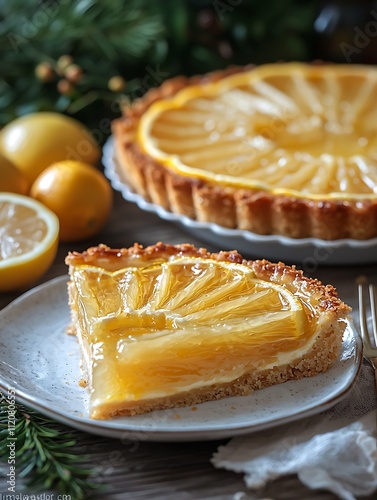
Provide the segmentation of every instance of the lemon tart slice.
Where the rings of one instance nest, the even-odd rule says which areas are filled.
[[[243,395],[271,385],[324,372],[337,359],[349,309],[338,297],[333,287],[305,277],[293,267],[262,261],[246,261],[235,251],[214,254],[187,244],[173,246],[160,243],[146,248],[136,244],[130,249],[114,249],[101,245],[81,253],[71,252],[66,259],[70,272],[69,293],[73,332],[77,334],[81,346],[83,366],[90,389],[90,417],[100,419],[120,415],[134,415],[160,409],[190,405],[231,396]]]
[[[137,193],[168,210],[205,222],[213,222],[225,227],[249,230],[259,234],[277,234],[295,238],[314,237],[326,240],[349,238],[364,240],[377,236],[377,90],[377,68],[357,65],[313,65],[297,63],[283,63],[237,69],[191,78],[181,77],[167,81],[124,110],[123,116],[113,122],[113,134],[115,138],[115,157],[128,182]]]

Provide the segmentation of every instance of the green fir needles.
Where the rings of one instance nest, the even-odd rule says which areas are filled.
[[[14,493],[19,493],[19,482],[34,491],[57,491],[62,494],[69,494],[75,499],[79,500],[84,498],[90,491],[99,487],[92,479],[96,471],[84,466],[86,458],[75,449],[80,432],[58,425],[50,419],[15,402],[14,396],[0,393],[0,460],[6,464],[7,490]]]
[[[40,0],[36,2],[21,0],[1,0],[0,8],[0,126],[23,114],[40,111],[55,111],[73,115],[90,127],[97,128],[102,117],[119,116],[121,107],[119,102],[123,96],[133,100],[164,80],[179,74],[191,75],[223,68],[233,64],[259,63],[280,60],[309,60],[313,58],[312,46],[314,21],[322,2],[318,0],[272,0],[266,3],[259,0],[124,0]]]

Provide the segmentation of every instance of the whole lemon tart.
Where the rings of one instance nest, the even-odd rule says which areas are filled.
[[[212,253],[188,244],[174,245],[160,243],[144,248],[136,243],[132,248],[114,249],[101,245],[80,253],[72,252],[65,258],[69,268],[69,300],[72,318],[71,331],[77,335],[81,348],[84,377],[88,382],[90,394],[89,410],[91,418],[102,419],[120,415],[140,414],[155,410],[185,406],[232,396],[239,396],[276,384],[324,372],[337,360],[350,308],[339,299],[334,288],[303,276],[301,271],[280,263],[275,264],[265,260],[247,261],[236,251]]]
[[[225,227],[242,229],[265,235],[272,234],[295,238],[314,237],[326,240],[345,238],[364,240],[377,237],[377,69],[371,66],[351,65],[320,65],[296,63],[284,63],[232,69],[191,78],[179,77],[166,81],[124,110],[123,116],[112,123],[115,142],[115,159],[133,189],[148,200],[170,211],[204,222],[213,222]]]

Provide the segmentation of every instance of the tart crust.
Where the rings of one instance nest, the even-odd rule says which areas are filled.
[[[337,293],[333,286],[323,284],[318,280],[305,277],[301,271],[292,266],[287,266],[282,263],[272,263],[266,260],[246,260],[236,251],[212,253],[203,248],[198,249],[190,244],[174,245],[164,244],[160,243],[145,248],[138,244],[130,248],[112,249],[104,245],[90,248],[82,253],[74,252],[69,253],[66,259],[70,274],[74,272],[75,268],[83,265],[96,266],[113,271],[129,266],[144,266],[153,262],[159,262],[181,257],[197,257],[242,264],[252,268],[257,278],[276,283],[315,299],[317,315],[321,324],[317,328],[314,340],[309,351],[303,356],[292,357],[289,363],[285,363],[267,369],[251,371],[231,382],[211,385],[171,396],[132,402],[126,402],[111,406],[107,405],[106,411],[98,411],[91,417],[101,419],[121,415],[130,415],[141,414],[155,410],[181,407],[232,396],[246,395],[258,389],[262,389],[272,385],[315,375],[326,371],[338,357],[350,308],[338,298]],[[78,309],[75,297],[74,285],[71,280],[68,285],[72,321],[68,333],[79,334],[78,321]],[[90,380],[90,366],[85,366],[84,376]],[[85,365],[85,355],[83,359]]]
[[[112,128],[115,144],[115,159],[126,180],[136,192],[149,201],[177,214],[184,215],[201,222],[215,223],[225,227],[246,230],[263,235],[275,234],[293,238],[315,237],[324,240],[335,240],[345,238],[364,240],[377,237],[377,199],[344,200],[330,199],[324,196],[323,200],[279,194],[273,192],[247,188],[224,187],[203,179],[185,176],[173,171],[144,152],[138,142],[136,135],[140,118],[153,103],[159,100],[171,97],[183,88],[198,84],[205,85],[241,71],[250,71],[253,66],[233,67],[226,70],[209,73],[203,76],[188,77],[178,77],[165,81],[160,87],[149,90],[145,95],[123,110],[123,116],[113,121]]]

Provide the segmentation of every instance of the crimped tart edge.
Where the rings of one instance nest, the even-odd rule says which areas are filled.
[[[367,240],[377,236],[377,200],[346,201],[325,199],[321,201],[282,195],[263,191],[220,186],[205,180],[201,180],[180,175],[161,164],[142,151],[135,136],[140,117],[155,101],[172,96],[184,87],[216,81],[237,72],[250,70],[253,66],[234,67],[200,76],[190,77],[178,77],[165,81],[160,87],[151,89],[145,95],[123,111],[123,116],[113,121],[112,128],[115,141],[115,159],[119,165],[127,181],[135,191],[146,199],[174,213],[187,216],[201,222],[216,223],[224,227],[241,229],[264,235],[272,234],[295,238],[303,238],[312,237],[324,240],[334,240],[346,238],[358,240]]]
[[[223,384],[216,384],[173,396],[136,402],[127,402],[95,410],[91,417],[97,419],[104,419],[116,416],[128,416],[145,413],[156,410],[177,408],[220,399],[227,397],[245,395],[257,390],[290,380],[296,380],[326,371],[337,358],[341,347],[342,338],[350,308],[340,300],[334,287],[330,285],[324,285],[318,280],[306,277],[293,266],[286,266],[283,262],[273,263],[266,260],[247,261],[236,251],[210,253],[204,248],[197,248],[190,244],[172,245],[159,242],[155,245],[144,247],[136,243],[131,248],[114,249],[104,245],[90,248],[83,252],[70,252],[65,259],[71,274],[78,265],[98,266],[110,270],[117,270],[139,261],[141,265],[155,259],[167,260],[172,257],[197,257],[242,264],[251,267],[259,279],[269,280],[296,289],[301,286],[311,295],[321,296],[317,306],[327,318],[326,325],[317,335],[309,352],[287,364],[266,370],[252,371],[231,382]],[[73,284],[71,281],[68,285],[72,324],[68,333],[76,333],[77,313],[74,302]]]

